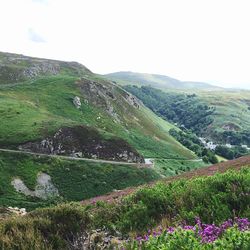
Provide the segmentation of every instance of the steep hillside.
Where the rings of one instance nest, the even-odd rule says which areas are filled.
[[[236,145],[243,144],[248,144],[250,147],[250,141],[246,138],[250,138],[249,129],[250,131],[250,91],[246,90],[229,89],[225,89],[204,83],[184,82],[165,76],[152,74],[143,74],[131,72],[118,72],[106,75],[107,77],[116,81],[124,85],[134,85],[138,87],[143,86],[149,86],[160,89],[169,95],[165,97],[172,96],[174,100],[179,94],[190,95],[195,94],[209,106],[215,108],[215,112],[210,116],[213,120],[209,127],[203,127],[204,131],[203,132],[206,137],[218,143],[228,143]],[[172,111],[167,109],[171,116]],[[132,91],[132,93],[136,93]]]
[[[111,192],[117,190],[132,186],[137,186],[160,178],[160,175],[156,173],[153,169],[147,168],[141,168],[138,166],[126,164],[127,165],[118,164],[90,162],[88,161],[79,161],[56,158],[45,157],[6,152],[0,152],[0,206],[9,207],[7,206],[19,207],[23,207],[29,210],[38,207],[44,207],[58,202],[75,201],[79,201]]]
[[[219,87],[205,83],[200,82],[182,81],[163,75],[151,74],[143,73],[129,72],[124,71],[120,72],[117,72],[104,75],[109,79],[116,81],[121,84],[124,85],[132,85],[134,84],[140,86],[151,86],[156,88],[165,89],[165,88],[172,89],[208,89],[206,90],[215,89],[220,89]]]
[[[207,92],[197,92],[197,96],[198,95],[206,102],[210,105],[214,106],[216,110],[212,116],[213,118],[213,122],[207,130],[207,134],[214,140],[219,139],[225,143],[236,144],[236,145],[243,144],[248,144],[250,147],[250,91],[244,90],[235,90],[233,91]]]
[[[74,148],[70,153],[86,157],[116,159],[128,161],[130,155],[137,155],[136,162],[141,159],[138,154],[144,157],[155,157],[181,159],[193,159],[195,155],[171,137],[168,132],[174,126],[158,117],[133,96],[118,86],[93,74],[81,64],[62,62],[52,60],[32,58],[14,54],[0,53],[0,113],[1,117],[0,132],[0,147],[16,148],[48,150],[55,155],[59,150],[61,154],[67,153],[66,146],[76,140],[67,140],[67,134],[58,137],[56,142],[51,139],[61,132],[66,130],[74,127],[77,135],[81,134],[82,139],[77,141],[77,144],[83,144]],[[87,136],[95,147],[87,150],[83,142]],[[121,153],[116,144],[116,140],[120,140],[119,145],[125,145]]]

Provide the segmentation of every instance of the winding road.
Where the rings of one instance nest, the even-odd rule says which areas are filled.
[[[116,161],[107,160],[97,159],[83,158],[77,157],[65,156],[59,155],[55,155],[39,153],[32,152],[26,151],[17,150],[7,149],[0,148],[0,152],[5,152],[30,155],[45,157],[57,158],[65,160],[85,161],[87,162],[100,163],[112,164],[119,165],[127,165],[139,167],[154,167],[154,163],[135,163]],[[202,161],[202,159],[192,159],[194,160],[186,159],[173,159],[169,158],[169,160],[173,160],[190,161],[199,162],[197,161]],[[153,157],[152,160],[153,161],[154,161]]]

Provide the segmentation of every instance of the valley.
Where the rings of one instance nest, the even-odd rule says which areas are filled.
[[[125,88],[140,99],[148,107],[164,119],[171,122],[185,132],[181,133],[171,128],[171,135],[184,145],[195,152],[198,156],[202,156],[198,147],[203,147],[225,158],[230,159],[236,158],[249,153],[250,137],[249,122],[249,115],[250,115],[248,103],[250,99],[250,91],[241,91],[223,90],[219,92],[214,90],[206,91],[189,90],[157,89],[147,86],[126,85]],[[209,159],[211,157],[206,154]]]
[[[186,246],[185,239],[191,237],[197,249],[204,249],[210,244],[205,236],[195,234],[194,228],[211,226],[221,228],[227,223],[234,234],[240,235],[236,242],[248,247],[249,211],[249,138],[250,99],[249,92],[226,90],[204,83],[184,82],[164,76],[126,72],[104,76],[92,73],[89,69],[78,63],[36,58],[0,52],[0,248],[11,250],[17,245],[19,250],[34,249],[115,249],[141,250],[142,244],[147,249],[156,249],[160,240],[165,244]],[[220,229],[222,234],[216,235],[211,244],[220,244],[230,246],[231,242],[227,236],[228,231]],[[178,240],[165,239],[165,233],[174,237]],[[148,230],[159,233],[147,233]],[[165,231],[158,231],[163,227]]]

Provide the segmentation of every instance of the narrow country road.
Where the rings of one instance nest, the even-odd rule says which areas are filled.
[[[23,154],[32,155],[38,156],[45,157],[57,158],[67,160],[84,161],[98,163],[103,163],[119,165],[127,165],[139,167],[154,167],[154,162],[155,159],[151,158],[151,159],[153,162],[153,163],[133,163],[116,161],[106,160],[96,159],[82,158],[67,156],[58,155],[54,155],[39,153],[32,152],[26,151],[16,150],[8,149],[4,149],[0,148],[0,152],[6,152]],[[173,159],[169,158],[169,160],[174,160],[189,161],[198,162],[203,160],[201,159],[191,159],[193,160],[187,159]]]
[[[45,157],[57,158],[67,160],[84,161],[99,163],[104,163],[120,165],[130,165],[135,166],[146,165],[144,164],[136,163],[122,162],[105,160],[95,159],[84,158],[80,158],[74,157],[57,155],[53,155],[38,153],[31,152],[25,151],[16,150],[6,149],[0,149],[0,152],[6,152],[23,154],[32,155],[38,156]]]

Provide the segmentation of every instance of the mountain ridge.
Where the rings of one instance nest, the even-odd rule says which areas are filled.
[[[165,75],[159,74],[140,73],[129,71],[120,71],[118,72],[117,72],[106,74],[104,76],[119,83],[123,85],[132,84],[145,85],[149,85],[153,87],[159,88],[182,89],[200,89],[207,90],[212,89],[210,90],[218,89],[222,89],[224,88],[220,87],[210,84],[201,82],[191,81],[182,81]]]

